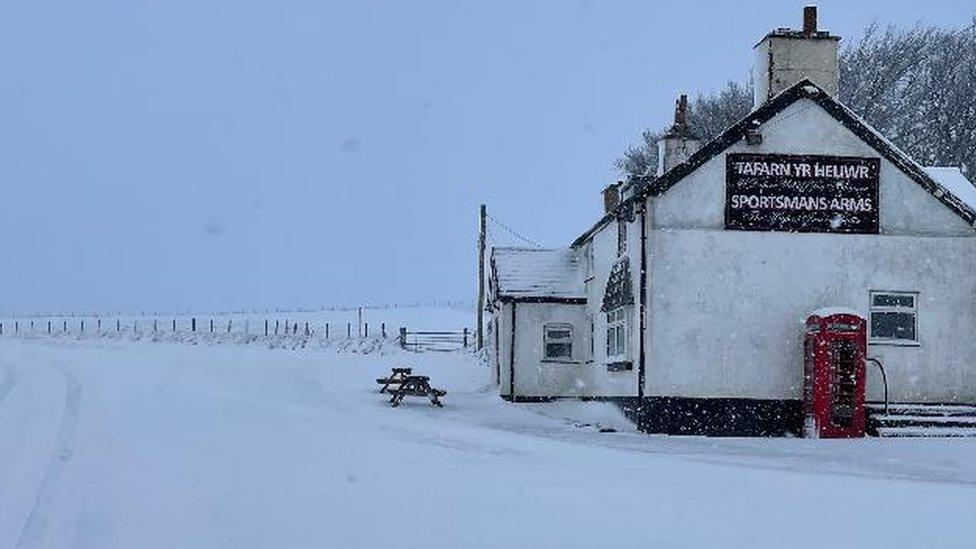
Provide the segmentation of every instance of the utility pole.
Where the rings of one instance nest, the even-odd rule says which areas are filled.
[[[479,248],[478,292],[477,315],[477,349],[480,350],[483,348],[484,319],[483,319],[485,291],[485,258],[486,236],[486,218],[487,216],[486,205],[482,204],[480,207],[480,225]]]

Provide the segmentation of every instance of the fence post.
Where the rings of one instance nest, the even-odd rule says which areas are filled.
[[[212,318],[210,320],[210,333],[213,333],[214,331],[214,322]]]
[[[279,327],[279,320],[276,320],[275,323],[274,335],[278,335]]]
[[[101,331],[101,322],[102,322],[100,318],[98,318],[97,321],[97,333],[100,333]]]
[[[268,336],[269,330],[269,322],[266,318],[264,321],[264,335],[267,336]]]
[[[245,335],[249,335],[249,319],[245,319]]]
[[[347,339],[351,339],[351,323],[349,322],[347,322]]]
[[[232,319],[228,319],[227,332],[227,333],[231,333],[232,325]]]
[[[296,321],[293,325],[292,335],[297,335],[298,324]]]
[[[138,331],[137,324],[137,320],[134,319],[133,322],[133,334],[136,334]]]
[[[465,349],[468,345],[468,328],[466,327],[464,328],[463,329],[463,346]]]
[[[4,323],[0,322],[0,336],[4,335],[3,334],[3,324]]]
[[[66,333],[67,331],[67,321],[65,320],[63,320],[63,333]]]
[[[305,336],[309,336],[310,335],[309,330],[309,324],[307,320],[305,323]]]
[[[196,332],[196,319],[195,317],[191,317],[191,332]]]
[[[329,339],[330,326],[328,322],[326,322],[325,327],[325,338],[328,339]]]
[[[30,322],[30,332],[33,333],[34,331],[34,322],[32,319]]]
[[[405,349],[406,349],[407,334],[407,328],[405,327],[400,327],[399,331],[400,333],[399,338],[400,342],[400,346]]]
[[[364,338],[368,339],[369,335],[368,322],[364,323],[364,335],[363,333]]]
[[[153,332],[156,333],[158,328],[158,319],[154,318],[153,321]]]
[[[85,327],[85,322],[83,318],[80,322],[80,329],[81,333],[84,333]]]
[[[19,321],[15,321],[15,334],[19,334]]]
[[[381,325],[381,335],[384,340],[386,337],[386,333],[385,322],[382,322]]]
[[[50,334],[51,334],[51,321],[47,321],[47,333]]]

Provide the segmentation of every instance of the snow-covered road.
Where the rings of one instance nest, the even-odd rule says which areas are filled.
[[[607,404],[509,405],[489,390],[490,373],[465,354],[360,354],[142,342],[0,339],[0,548],[61,547],[602,547],[610,544],[674,547],[971,547],[976,534],[976,440],[886,440],[830,441],[651,437],[628,432],[600,433],[588,422],[626,428],[626,422]],[[418,400],[392,410],[375,391],[373,379],[399,363],[411,364],[449,392],[444,410]]]

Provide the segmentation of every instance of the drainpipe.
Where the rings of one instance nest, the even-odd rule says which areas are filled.
[[[647,222],[646,201],[641,206],[641,248],[639,302],[639,350],[638,373],[638,397],[643,399],[646,373],[645,364],[645,343],[646,321],[647,281]]]
[[[515,402],[515,363],[516,341],[516,307],[517,303],[513,300],[511,303],[512,307],[511,322],[511,336],[510,359],[510,396],[511,402]]]

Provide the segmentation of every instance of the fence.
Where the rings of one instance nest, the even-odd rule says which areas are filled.
[[[313,337],[339,341],[388,339],[390,335],[385,322],[371,328],[369,323],[296,321],[291,319],[249,318],[218,318],[193,316],[161,318],[149,317],[102,319],[98,317],[80,317],[48,319],[0,319],[0,336],[62,335],[93,336],[117,334],[126,334],[139,336],[158,334],[202,334],[246,336],[250,339],[261,337],[282,337],[306,339]],[[456,351],[466,349],[473,344],[473,335],[467,327],[457,331],[410,331],[402,326],[395,338],[400,347],[413,351]]]
[[[222,319],[191,317],[183,318],[118,318],[104,322],[102,318],[86,318],[30,319],[21,320],[15,319],[0,320],[0,336],[11,335],[103,334],[118,333],[146,334],[153,333],[188,333],[233,334],[275,336],[320,335],[327,339],[354,338],[365,339],[370,337],[370,326],[368,322],[357,323],[355,333],[352,329],[354,323],[314,323],[284,319]],[[373,328],[372,338],[388,338],[386,322],[381,322],[378,329]]]
[[[398,340],[401,347],[408,350],[417,351],[455,351],[468,348],[471,341],[471,335],[466,327],[460,332],[440,331],[409,331],[405,328],[401,328]]]

